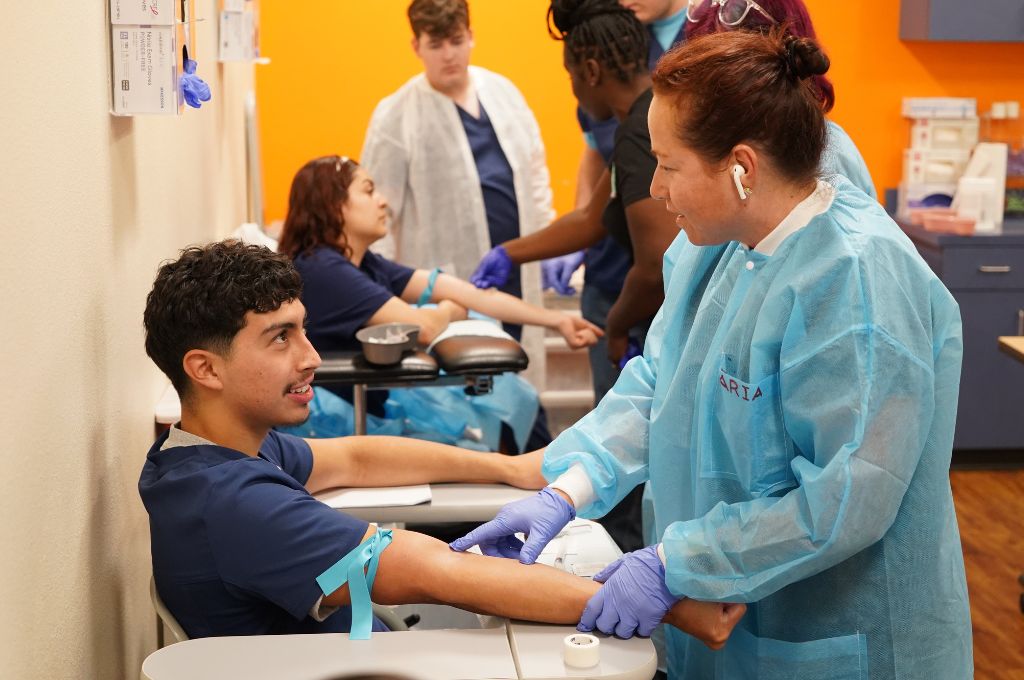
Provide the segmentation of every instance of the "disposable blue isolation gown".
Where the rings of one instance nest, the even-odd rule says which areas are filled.
[[[671,678],[963,679],[973,675],[971,631],[962,553],[948,476],[958,392],[962,347],[958,305],[880,206],[841,177],[836,179],[833,205],[783,241],[770,257],[735,242],[713,247],[693,247],[682,232],[665,255],[666,299],[651,328],[643,356],[632,360],[599,406],[548,446],[543,472],[550,481],[578,462],[585,467],[597,499],[579,515],[599,517],[636,485],[650,479],[671,592],[699,600],[745,602],[750,607],[723,651],[715,652],[675,628],[667,627]]]
[[[821,174],[828,179],[835,175],[842,175],[873,199],[877,199],[877,192],[866,164],[859,150],[853,141],[841,126],[829,120],[827,124],[827,143],[821,161]]]

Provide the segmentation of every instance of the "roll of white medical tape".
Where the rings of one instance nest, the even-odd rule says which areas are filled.
[[[563,654],[565,664],[572,667],[581,668],[587,668],[597,665],[600,661],[600,642],[598,638],[592,635],[581,633],[565,636]]]

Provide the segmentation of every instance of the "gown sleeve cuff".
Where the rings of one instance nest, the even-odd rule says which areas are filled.
[[[583,465],[575,462],[567,471],[551,482],[549,486],[564,492],[572,499],[574,507],[578,511],[594,502],[595,496],[592,484]]]
[[[667,563],[663,545],[663,543],[659,543],[657,546],[657,552],[663,566],[667,568]]]

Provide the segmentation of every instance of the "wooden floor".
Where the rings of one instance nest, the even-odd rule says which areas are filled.
[[[1019,607],[1019,599],[1022,589],[1017,577],[1024,571],[1024,470],[955,470],[950,474],[964,552],[974,634],[974,653],[976,676],[979,680],[1024,680],[1024,616]]]

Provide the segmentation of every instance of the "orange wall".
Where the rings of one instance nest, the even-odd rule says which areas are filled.
[[[261,4],[261,51],[272,63],[256,68],[264,167],[266,220],[283,218],[291,176],[306,160],[334,152],[358,157],[373,106],[420,69],[409,45],[411,35],[405,16],[406,0],[310,0],[289,3],[267,0]],[[910,127],[899,115],[903,96],[974,96],[985,109],[992,100],[1024,98],[1024,44],[906,43],[898,39],[899,2],[838,2],[834,0],[807,0],[821,40],[833,60],[832,77],[837,89],[837,105],[832,115],[858,143],[879,188],[897,185],[901,172],[901,152],[907,142]],[[564,211],[572,205],[576,165],[582,146],[573,115],[574,103],[561,62],[561,45],[550,39],[543,24],[548,0],[470,0],[476,43],[473,62],[504,74],[517,83],[538,118],[545,141],[558,211]]]
[[[284,218],[291,178],[302,164],[316,156],[334,153],[359,157],[365,130],[376,103],[421,70],[410,46],[411,33],[405,13],[409,0],[305,0],[298,2],[267,0],[261,3],[261,53],[271,59],[271,64],[257,67],[257,91],[263,152],[266,220]],[[544,23],[549,0],[470,0],[475,46],[472,62],[510,77],[522,91],[541,125],[559,211],[571,207],[575,182],[575,169],[583,145],[574,118],[575,104],[561,60],[561,45],[549,38]]]
[[[899,38],[899,2],[892,0],[864,2],[840,2],[836,0],[805,0],[810,10],[819,38],[831,57],[833,65],[829,75],[836,86],[837,104],[830,116],[845,128],[858,145],[879,189],[897,186],[902,172],[902,151],[909,142],[909,122],[900,117],[903,96],[945,96],[978,98],[979,112],[986,111],[993,100],[1024,99],[1024,44],[903,42]]]

